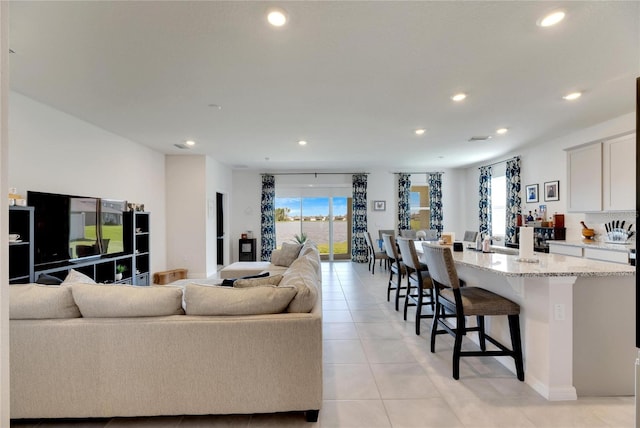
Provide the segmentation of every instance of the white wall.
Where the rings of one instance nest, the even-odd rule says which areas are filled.
[[[525,186],[531,184],[539,184],[540,196],[540,202],[533,204],[524,204],[522,208],[526,211],[537,209],[539,205],[546,204],[548,214],[558,213],[565,215],[565,226],[567,230],[567,240],[581,239],[581,226],[579,222],[586,219],[595,222],[604,222],[607,215],[587,215],[576,213],[567,213],[567,181],[566,156],[565,149],[591,142],[600,141],[635,130],[635,113],[630,113],[614,119],[579,130],[565,136],[551,140],[546,143],[520,149],[502,157],[486,161],[480,165],[490,164],[497,161],[507,159],[517,155],[521,155],[521,166],[522,192]],[[465,170],[466,193],[468,197],[468,204],[465,210],[466,223],[473,226],[476,231],[478,227],[478,184],[479,174],[478,165]],[[544,182],[559,180],[560,184],[559,202],[545,202],[542,193]],[[627,219],[628,215],[619,214],[614,217],[620,219]]]
[[[186,268],[190,278],[206,278],[216,273],[216,214],[215,204],[216,192],[230,194],[231,173],[229,169],[209,157],[201,155],[168,155],[166,162],[166,184],[168,204],[166,208],[167,222],[167,268]],[[235,221],[230,217],[230,222]]]
[[[0,236],[0,427],[8,427],[10,423],[10,402],[9,327],[9,304],[8,235],[3,232]],[[8,2],[0,2],[0,188],[8,189],[8,108],[8,60],[9,53],[8,38],[8,13],[9,9]],[[8,210],[6,198],[0,198],[0,230],[8,231]]]
[[[104,130],[12,91],[9,97],[9,154],[8,179],[9,187],[16,187],[25,197],[28,190],[126,200],[145,204],[145,210],[151,212],[151,271],[164,270],[166,264],[165,203],[165,159],[163,154]]]

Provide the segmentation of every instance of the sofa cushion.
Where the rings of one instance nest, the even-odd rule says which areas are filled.
[[[253,275],[249,275],[238,278],[224,278],[220,284],[222,286],[234,286],[235,282],[242,279],[246,279],[259,278],[267,277],[270,275],[269,272],[264,272],[262,273]]]
[[[294,286],[297,290],[296,295],[287,308],[287,312],[303,313],[310,312],[313,308],[318,297],[318,292],[317,285],[319,282],[319,278],[311,256],[306,256],[297,259],[284,274],[279,286]]]
[[[273,250],[271,257],[271,261],[274,265],[281,266],[290,266],[298,257],[302,248],[302,244],[290,243],[284,242],[280,249]]]
[[[86,284],[97,284],[93,279],[86,275],[73,269],[71,269],[65,279],[62,283],[65,284],[83,283]]]
[[[264,277],[248,278],[244,278],[238,279],[233,283],[233,287],[239,288],[243,288],[259,286],[264,285],[272,285],[277,286],[282,279],[283,275],[278,275],[268,276],[268,272]]]
[[[79,318],[81,314],[73,299],[71,287],[65,286],[48,286],[36,284],[24,284],[20,285],[10,285],[9,290],[9,315],[10,319],[47,319],[70,318]]]
[[[182,289],[178,287],[166,286],[128,286],[116,285],[94,286],[86,284],[77,283],[72,285],[73,297],[83,317],[88,318],[127,317],[143,317],[176,315],[183,314],[182,303]]]
[[[280,313],[284,311],[296,294],[296,287],[261,286],[242,288],[213,286],[209,287],[192,284],[188,284],[185,291],[186,309],[186,315],[252,315]]]

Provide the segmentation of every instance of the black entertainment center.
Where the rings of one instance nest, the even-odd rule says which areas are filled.
[[[9,260],[10,270],[10,283],[38,282],[38,279],[51,276],[64,280],[71,269],[81,272],[99,283],[114,283],[138,285],[149,285],[150,253],[150,213],[129,210],[126,201],[28,191],[27,196],[27,207],[10,207],[9,218],[10,232],[22,236],[21,242],[10,242]]]

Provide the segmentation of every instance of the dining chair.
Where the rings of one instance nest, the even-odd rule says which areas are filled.
[[[392,290],[396,290],[395,297],[395,310],[399,311],[399,301],[401,297],[405,297],[403,293],[401,296],[401,290],[406,290],[406,286],[402,286],[402,280],[406,273],[406,267],[403,262],[398,250],[396,240],[394,234],[383,234],[383,240],[386,253],[389,258],[390,264],[389,269],[390,273],[387,290],[387,301],[390,301],[390,295]]]
[[[453,363],[453,379],[459,379],[460,365],[460,358],[471,356],[509,356],[514,359],[517,377],[520,381],[524,381],[524,375],[519,318],[520,306],[516,303],[500,295],[479,287],[461,286],[450,248],[423,243],[423,259],[427,264],[434,286],[436,302],[435,314],[431,330],[430,347],[431,353],[435,352],[436,335],[450,333],[454,338]],[[507,316],[512,344],[511,350],[485,332],[485,316]],[[478,332],[480,351],[462,351],[462,339],[470,332]],[[469,327],[466,320],[467,316],[475,316],[477,321],[477,327]],[[486,350],[486,340],[496,346],[499,350]],[[448,322],[447,318],[455,318],[455,326]]]
[[[420,262],[417,255],[414,239],[398,238],[397,242],[399,247],[401,256],[407,270],[407,289],[405,295],[405,299],[403,315],[406,322],[407,318],[407,311],[409,306],[416,306],[415,325],[416,334],[420,335],[421,320],[425,318],[433,318],[433,311],[435,308],[434,294],[432,288],[432,283],[427,265]],[[423,306],[428,305],[431,307],[431,313],[427,313],[423,314]]]
[[[389,259],[385,251],[376,251],[370,234],[367,230],[367,232],[363,232],[368,249],[369,255],[368,259],[369,265],[369,269],[373,275],[374,274],[375,268],[375,261],[380,259],[380,265],[382,268],[382,262],[384,259],[385,266],[385,270],[388,266]]]

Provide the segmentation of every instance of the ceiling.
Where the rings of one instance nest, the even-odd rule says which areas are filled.
[[[525,145],[535,145],[635,110],[635,80],[640,74],[640,2],[560,2],[300,1],[296,2],[210,1],[99,1],[11,1],[10,10],[10,89],[134,141],[168,154],[206,154],[231,167],[263,170],[360,171],[382,168],[391,171],[417,171],[460,167],[499,157]],[[561,6],[568,16],[558,26],[543,28],[535,25],[539,17]],[[270,6],[283,7],[290,20],[282,29],[270,26],[264,18]],[[563,94],[582,90],[583,96],[572,103],[562,99]],[[188,151],[174,147],[191,138],[197,145]],[[450,97],[460,91],[469,96],[457,104]],[[493,136],[489,141],[467,141],[474,136]],[[500,126],[510,129],[504,136],[494,133]],[[415,128],[426,128],[425,135],[416,136]]]

